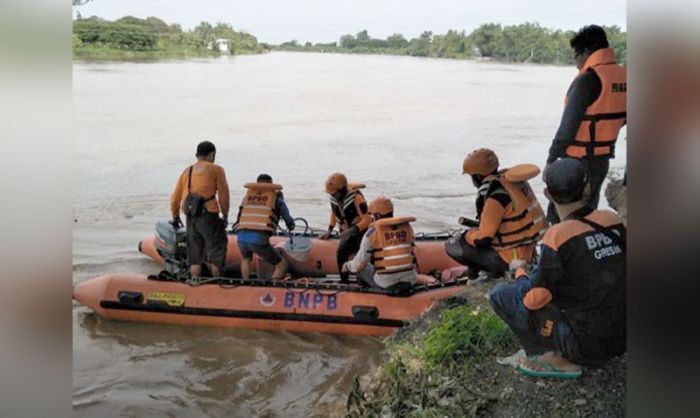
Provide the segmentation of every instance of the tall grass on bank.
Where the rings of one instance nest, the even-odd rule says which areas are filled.
[[[496,315],[465,305],[443,310],[440,320],[429,327],[424,335],[418,334],[403,340],[388,343],[385,352],[387,358],[380,371],[376,387],[369,388],[367,393],[363,392],[357,381],[348,401],[348,417],[371,416],[407,416],[411,417],[476,416],[491,402],[495,400],[492,395],[483,393],[472,385],[473,379],[478,379],[478,369],[481,362],[493,361],[494,355],[503,355],[515,347],[514,336]]]

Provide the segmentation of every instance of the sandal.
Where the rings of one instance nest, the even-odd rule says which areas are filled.
[[[571,371],[563,370],[558,370],[548,363],[540,360],[540,356],[532,356],[527,358],[533,363],[545,370],[534,370],[527,367],[522,364],[518,365],[517,369],[521,374],[532,377],[548,377],[564,379],[580,378],[582,374],[582,370]]]

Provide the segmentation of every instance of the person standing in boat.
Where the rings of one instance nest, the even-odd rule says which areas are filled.
[[[448,255],[458,262],[469,267],[468,276],[472,281],[478,279],[480,271],[486,272],[479,280],[484,280],[501,276],[513,266],[530,262],[535,256],[535,245],[542,235],[547,226],[543,210],[527,181],[540,172],[535,165],[522,165],[515,169],[499,171],[499,161],[495,153],[489,149],[478,149],[467,155],[463,163],[463,174],[469,174],[473,184],[477,189],[476,207],[478,226],[467,230],[458,236],[450,238],[445,244]]]
[[[237,242],[242,256],[241,271],[243,279],[250,279],[250,270],[253,254],[257,254],[261,258],[275,267],[272,276],[273,280],[282,279],[288,268],[288,262],[270,243],[270,236],[274,234],[280,217],[284,220],[288,230],[292,231],[295,227],[294,221],[290,214],[282,192],[282,185],[274,184],[271,176],[267,174],[260,174],[255,183],[248,183],[244,186],[247,190],[240,207],[237,218]]]
[[[626,124],[626,69],[616,62],[615,52],[609,45],[604,29],[596,25],[582,27],[570,42],[579,72],[569,87],[566,96],[564,110],[560,124],[550,147],[547,166],[560,158],[572,158],[580,160],[586,169],[588,186],[585,202],[594,209],[598,207],[600,191],[609,169],[609,160],[614,157],[615,144],[622,126]],[[554,205],[550,202],[547,215],[549,221],[553,224],[559,221]]]
[[[342,272],[342,267],[352,254],[357,252],[360,246],[363,235],[371,223],[371,219],[366,201],[360,190],[366,186],[362,184],[349,184],[345,175],[341,173],[332,173],[325,182],[325,190],[330,196],[331,213],[327,233],[320,238],[324,240],[330,238],[332,231],[338,223],[340,230],[340,239],[336,255],[337,263],[342,283],[349,283],[349,272]]]
[[[414,252],[414,233],[410,223],[416,220],[412,217],[394,217],[393,204],[390,199],[381,196],[372,200],[369,205],[369,211],[374,221],[362,238],[360,246],[354,258],[342,265],[341,270],[346,273],[357,273],[358,282],[366,286],[384,289],[390,292],[398,292],[410,289],[417,282],[416,259]]]
[[[202,276],[202,264],[206,262],[213,276],[220,276],[225,264],[226,249],[228,240],[226,230],[229,208],[229,191],[224,168],[214,163],[217,150],[212,142],[205,141],[198,144],[196,154],[197,161],[183,171],[178,180],[175,189],[170,198],[172,217],[172,223],[176,228],[182,225],[180,214],[181,210],[186,216],[187,238],[187,259],[191,276]]]
[[[542,253],[536,270],[528,275],[521,267],[516,272],[515,284],[499,283],[491,292],[490,301],[494,310],[513,331],[522,345],[528,357],[523,358],[519,367],[520,372],[529,376],[570,378],[581,376],[581,365],[599,366],[609,359],[626,352],[626,231],[619,217],[611,211],[591,209],[584,194],[587,178],[585,166],[576,159],[562,159],[553,163],[545,174],[545,195],[553,202],[562,222],[550,227],[543,238]]]

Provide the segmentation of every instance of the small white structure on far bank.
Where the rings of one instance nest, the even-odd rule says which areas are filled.
[[[230,55],[230,40],[223,38],[219,38],[213,41],[210,41],[207,45],[207,49],[212,50],[217,50],[221,54]]]

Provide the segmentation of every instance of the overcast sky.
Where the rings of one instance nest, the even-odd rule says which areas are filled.
[[[408,38],[415,37],[425,30],[441,33],[454,29],[470,31],[483,23],[492,22],[507,24],[538,22],[541,26],[556,29],[576,29],[587,24],[617,25],[626,30],[626,0],[620,0],[375,0],[95,0],[76,9],[85,17],[95,15],[110,20],[129,15],[143,18],[154,15],[170,23],[180,23],[184,30],[192,28],[202,21],[230,23],[236,30],[244,30],[256,36],[261,42],[278,43],[293,39],[300,41],[323,42],[337,41],[341,35],[367,29],[372,37],[385,38],[394,33],[402,33]]]

